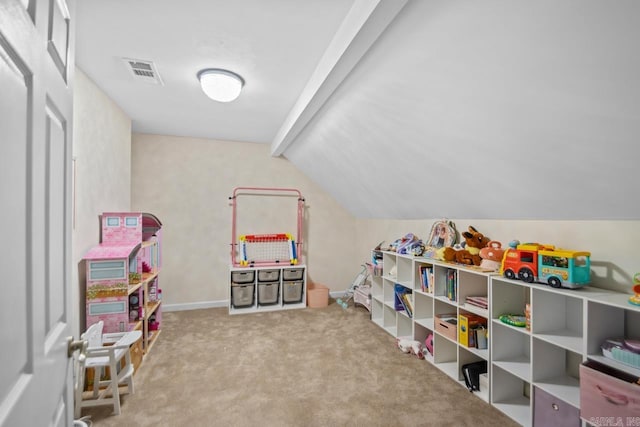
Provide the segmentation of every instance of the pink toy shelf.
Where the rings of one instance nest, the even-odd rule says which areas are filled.
[[[89,250],[84,257],[86,264],[86,323],[87,327],[101,320],[104,321],[104,332],[119,332],[137,329],[143,329],[146,343],[150,331],[157,330],[161,314],[159,305],[158,273],[161,263],[160,243],[162,223],[153,214],[134,212],[125,213],[102,213],[101,218],[101,243]],[[154,322],[147,322],[152,315]]]
[[[233,191],[233,195],[230,197],[232,208],[231,262],[233,267],[260,266],[295,265],[302,262],[302,223],[305,200],[299,190],[286,188],[250,187],[236,187]],[[265,197],[272,198],[293,197],[297,198],[297,222],[295,235],[279,230],[275,233],[265,234],[244,234],[238,235],[237,230],[238,200],[243,197]]]

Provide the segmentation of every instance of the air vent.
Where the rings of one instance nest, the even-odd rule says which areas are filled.
[[[136,59],[126,58],[122,58],[129,72],[131,73],[135,80],[162,85],[163,83],[157,70],[153,62]]]

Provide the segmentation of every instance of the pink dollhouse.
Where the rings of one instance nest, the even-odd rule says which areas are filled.
[[[100,218],[101,225],[100,244],[90,249],[84,257],[86,264],[86,323],[87,327],[101,320],[104,321],[104,332],[118,332],[138,329],[143,331],[143,346],[147,349],[158,332],[161,319],[161,302],[159,297],[158,278],[161,262],[161,222],[153,214],[134,212],[103,213]]]

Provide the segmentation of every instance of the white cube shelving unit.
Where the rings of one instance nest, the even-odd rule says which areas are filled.
[[[372,321],[395,337],[410,337],[423,343],[429,334],[434,335],[434,353],[424,359],[464,386],[461,368],[464,364],[484,360],[488,363],[489,388],[474,394],[495,407],[523,426],[534,426],[534,389],[539,389],[573,407],[580,409],[580,365],[589,358],[640,377],[640,370],[604,357],[600,347],[607,338],[620,337],[640,337],[640,307],[628,303],[628,295],[590,286],[578,289],[553,288],[547,285],[507,279],[496,273],[487,273],[478,269],[431,259],[383,251],[383,276],[372,276]],[[485,351],[469,347],[436,330],[437,315],[471,313],[486,318],[489,332],[489,346]],[[405,312],[396,310],[394,289],[397,285],[411,292],[411,300],[415,310],[410,318]],[[526,303],[531,307],[530,329],[508,325],[499,320],[501,314],[523,314]],[[429,292],[422,291],[420,269],[428,266],[433,272],[433,285]],[[452,300],[447,293],[447,272],[452,269],[457,274],[457,293]],[[465,304],[465,297],[488,295],[488,309]]]

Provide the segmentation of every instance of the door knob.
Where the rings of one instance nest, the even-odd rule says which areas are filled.
[[[88,347],[88,340],[74,340],[72,336],[67,337],[68,351],[68,356],[70,359],[75,351],[80,351],[79,360],[83,360],[86,356],[86,352]]]

